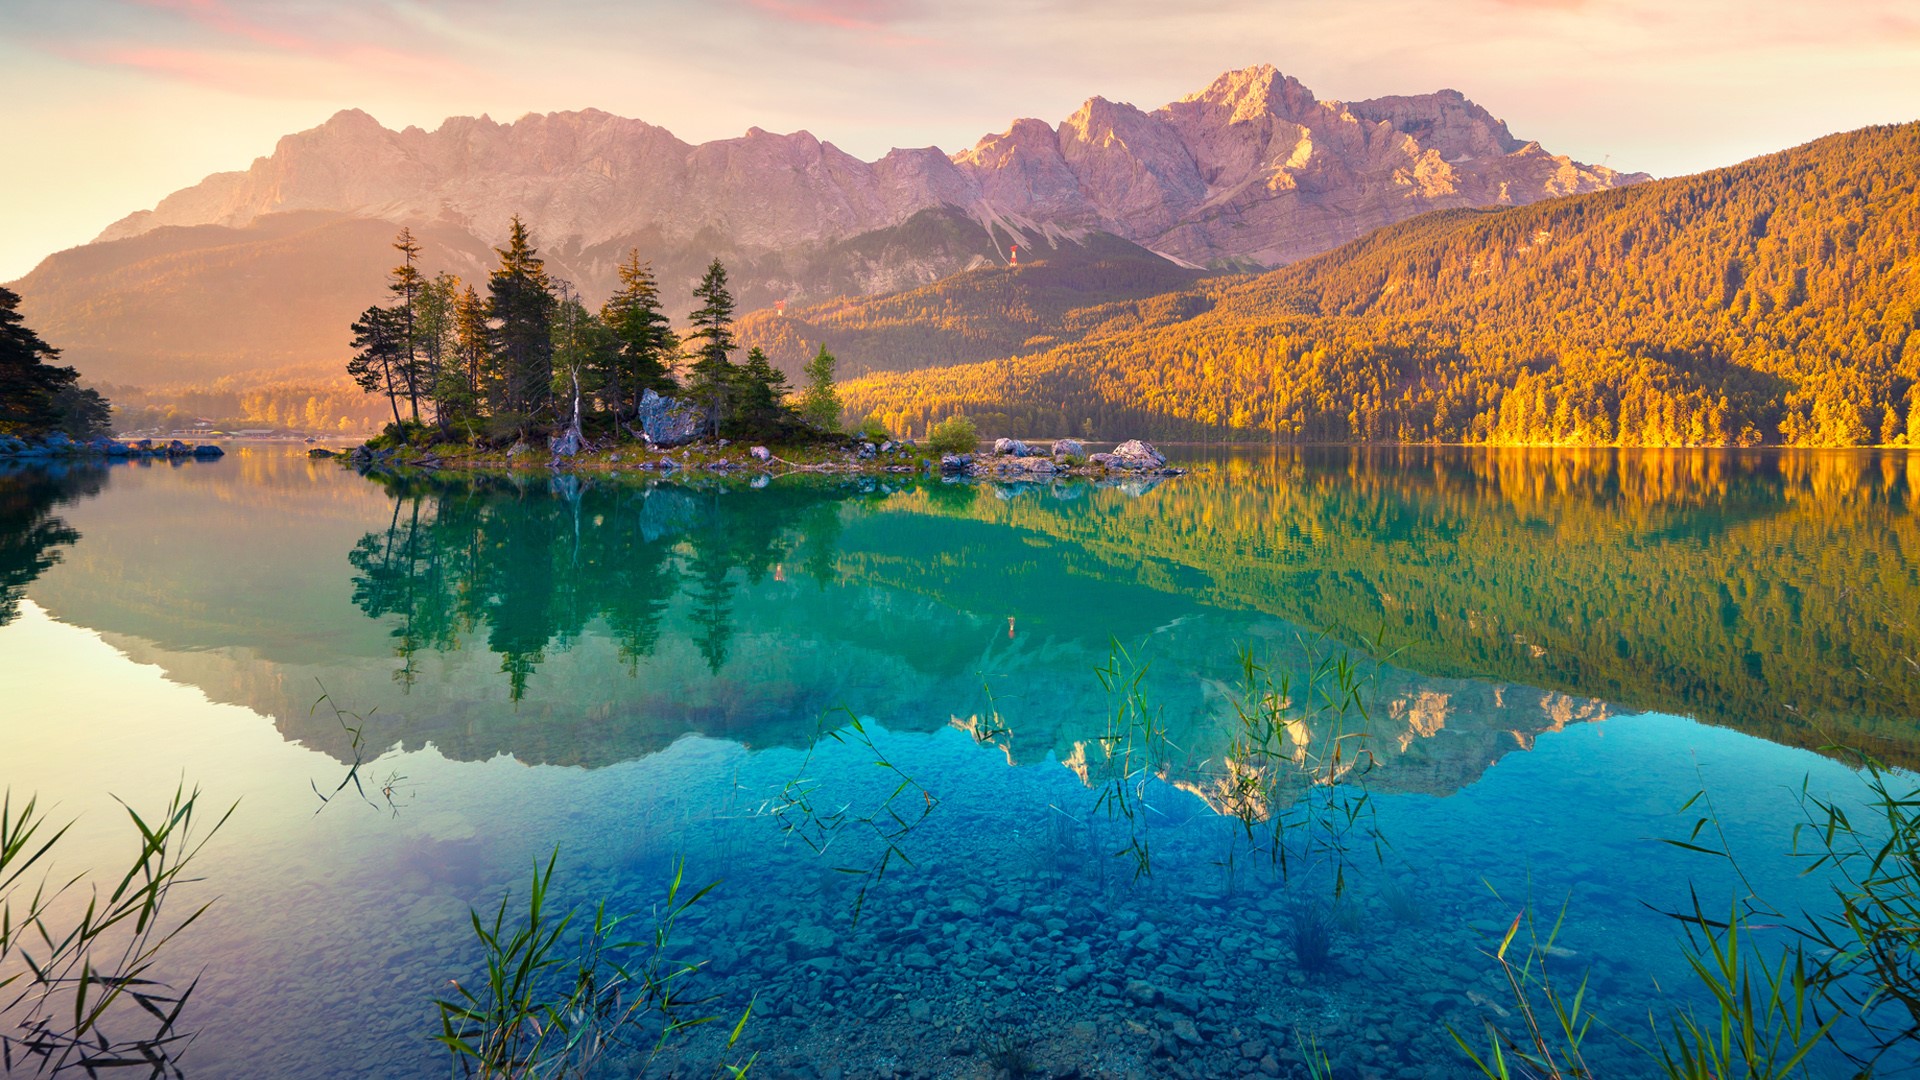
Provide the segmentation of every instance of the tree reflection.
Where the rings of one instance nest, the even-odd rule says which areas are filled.
[[[60,560],[59,549],[77,542],[81,534],[53,512],[57,507],[98,494],[106,486],[108,475],[105,466],[74,466],[56,465],[21,468],[0,464],[0,627],[18,617],[18,608],[27,586]]]
[[[610,632],[631,672],[656,650],[675,599],[684,595],[691,639],[714,674],[726,665],[734,632],[734,597],[741,584],[759,584],[797,557],[809,573],[831,573],[841,503],[862,491],[851,484],[790,484],[755,490],[740,485],[598,482],[566,476],[540,481],[506,478],[380,478],[396,499],[388,529],[364,535],[351,552],[354,603],[368,616],[392,620],[397,680],[411,686],[419,650],[454,651],[469,637],[481,637],[498,658],[512,699],[519,701],[551,651],[564,651],[596,622]]]

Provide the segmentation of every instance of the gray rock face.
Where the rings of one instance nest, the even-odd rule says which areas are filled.
[[[637,427],[646,440],[654,446],[669,448],[692,442],[699,437],[705,426],[705,417],[701,410],[692,404],[661,396],[649,389],[644,394],[639,405]]]
[[[1023,457],[1030,456],[1033,452],[1030,446],[1021,440],[1003,437],[996,439],[993,449],[994,455],[1011,455],[1017,457]]]
[[[1051,449],[1051,456],[1057,460],[1074,456],[1085,457],[1085,447],[1079,440],[1069,439],[1063,439],[1053,443]]]
[[[1346,103],[1320,100],[1295,80],[1266,65],[1225,73],[1203,90],[1151,112],[1095,96],[1057,127],[1028,117],[950,157],[933,148],[895,151],[866,163],[803,131],[783,135],[752,128],[741,137],[691,146],[659,127],[595,110],[529,115],[510,124],[455,116],[435,130],[389,130],[362,111],[345,110],[317,128],[287,136],[244,172],[218,173],[108,227],[99,240],[125,239],[168,225],[245,225],[265,214],[302,210],[342,211],[395,222],[470,221],[491,244],[514,213],[529,214],[539,236],[568,238],[581,249],[649,233],[675,245],[711,229],[735,248],[768,250],[840,240],[900,223],[921,209],[963,207],[983,223],[1014,221],[1066,229],[1102,229],[1192,264],[1238,259],[1273,265],[1322,251],[1384,224],[1440,207],[1513,203],[1630,183],[1644,178],[1571,161],[1513,137],[1502,122],[1455,91]]]

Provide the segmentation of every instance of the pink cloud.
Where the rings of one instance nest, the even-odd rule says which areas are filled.
[[[895,33],[888,27],[906,14],[905,6],[893,0],[747,0],[754,9],[787,21],[820,26],[874,35],[892,44],[923,44],[927,39]]]
[[[227,36],[239,38],[263,46],[295,52],[309,51],[316,43],[292,34],[269,27],[239,14],[220,0],[132,0],[137,6],[181,14],[201,26]]]

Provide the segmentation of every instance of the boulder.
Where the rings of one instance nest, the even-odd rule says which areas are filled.
[[[876,456],[878,450],[874,443],[864,441],[859,444],[856,452],[858,457],[862,459],[871,459]]]
[[[944,453],[941,458],[940,469],[942,473],[957,473],[965,471],[972,465],[973,458],[972,454],[964,454]]]
[[[1085,447],[1079,440],[1069,439],[1062,439],[1053,443],[1051,449],[1051,455],[1055,460],[1074,456],[1085,457]]]
[[[578,428],[571,426],[549,440],[549,447],[552,458],[557,459],[575,456],[585,448],[584,439]]]
[[[198,459],[213,459],[223,457],[225,452],[221,447],[211,444],[203,444],[192,447],[191,456]]]
[[[668,448],[680,446],[697,440],[706,425],[703,411],[693,404],[662,396],[651,389],[644,393],[637,409],[636,424],[639,434],[651,445]]]
[[[1017,457],[1024,457],[1029,456],[1033,453],[1032,448],[1021,440],[1003,437],[996,440],[993,452],[997,455],[1011,455]]]
[[[1138,440],[1130,440],[1115,447],[1108,457],[1106,464],[1111,468],[1119,468],[1133,470],[1156,469],[1165,465],[1166,459],[1151,444]]]
[[[165,448],[165,452],[169,457],[186,456],[192,454],[192,447],[176,439],[169,441]]]
[[[55,454],[66,454],[75,452],[81,449],[72,439],[62,433],[54,432],[43,437],[42,444],[46,449]]]
[[[15,437],[6,435],[0,435],[0,457],[17,456],[22,454],[28,449],[25,441]]]
[[[319,447],[309,449],[308,453],[309,459],[320,459],[335,457],[334,452],[328,449]]]
[[[511,445],[507,451],[507,455],[510,459],[524,456],[533,452],[533,447],[524,441],[516,441]]]
[[[772,456],[770,450],[766,447],[757,445],[750,448],[750,456],[757,461],[765,463],[771,461]]]

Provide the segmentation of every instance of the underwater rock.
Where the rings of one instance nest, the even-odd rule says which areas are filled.
[[[831,931],[815,925],[802,925],[795,928],[788,942],[789,955],[794,962],[801,962],[826,955],[834,951],[835,939]]]

